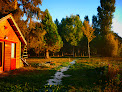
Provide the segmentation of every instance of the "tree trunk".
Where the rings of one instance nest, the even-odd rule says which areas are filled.
[[[83,58],[84,56],[84,50],[83,52]]]
[[[48,59],[49,57],[49,51],[50,50],[46,49],[46,57],[44,57]]]
[[[53,53],[53,58],[54,56],[54,51]]]
[[[90,52],[89,41],[88,42],[88,55],[90,59]]]
[[[77,56],[75,52],[75,58]]]
[[[40,54],[40,45],[39,43],[39,47],[38,58]]]
[[[74,45],[73,47],[73,58],[74,56]]]
[[[62,55],[63,57],[63,53],[62,51]]]

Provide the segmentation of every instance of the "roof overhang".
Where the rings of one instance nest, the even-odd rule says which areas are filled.
[[[5,20],[9,20],[8,21],[10,25],[13,29],[15,33],[19,39],[22,43],[22,44],[27,45],[27,43],[21,32],[19,28],[12,15],[13,14],[10,14],[0,19],[0,23]]]

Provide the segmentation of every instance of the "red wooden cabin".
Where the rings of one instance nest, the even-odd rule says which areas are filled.
[[[7,71],[22,67],[23,65],[23,63],[21,59],[21,48],[22,44],[25,45],[27,45],[27,43],[20,30],[11,14],[8,15],[0,19],[0,72]]]

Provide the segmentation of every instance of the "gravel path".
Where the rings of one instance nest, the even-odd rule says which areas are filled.
[[[75,61],[77,60],[73,60],[73,61],[69,63],[72,64],[66,67],[62,67],[61,69],[57,71],[53,77],[53,79],[50,79],[46,81],[49,82],[45,85],[60,85],[63,77],[68,77],[72,75],[64,75],[63,72],[68,70],[71,65],[75,64]]]

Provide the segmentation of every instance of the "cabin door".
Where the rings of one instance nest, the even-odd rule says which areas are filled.
[[[3,44],[4,43],[0,42],[0,72],[3,72]]]
[[[11,68],[9,69],[13,70],[16,69],[16,44],[15,43],[11,43]]]

